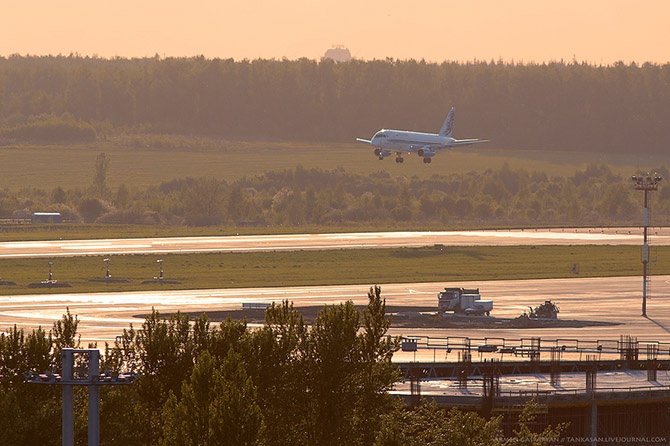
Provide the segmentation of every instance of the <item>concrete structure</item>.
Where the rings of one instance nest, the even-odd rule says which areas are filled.
[[[670,439],[670,359],[667,343],[642,343],[629,336],[621,336],[618,341],[597,341],[596,346],[589,343],[562,345],[556,340],[503,340],[501,345],[464,338],[459,342],[441,342],[459,351],[457,362],[406,362],[397,364],[403,379],[392,392],[403,397],[409,404],[415,404],[421,399],[433,400],[440,405],[474,411],[485,417],[500,416],[504,434],[511,437],[517,426],[519,415],[529,401],[534,400],[539,405],[533,430],[537,433],[546,427],[568,422],[557,444],[585,445],[654,443],[667,444]],[[419,338],[410,338],[416,348],[428,348]],[[645,346],[646,357],[641,360],[640,349]],[[473,356],[479,356],[479,360],[473,361]],[[666,357],[659,359],[659,353]],[[432,348],[439,343],[434,341]]]

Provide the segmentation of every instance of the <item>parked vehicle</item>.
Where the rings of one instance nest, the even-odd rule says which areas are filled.
[[[490,312],[493,308],[493,300],[482,300],[478,289],[450,288],[446,288],[438,293],[438,313],[452,312],[456,314],[475,315],[484,315],[489,316]]]

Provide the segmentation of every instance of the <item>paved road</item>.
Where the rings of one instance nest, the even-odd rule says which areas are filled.
[[[594,244],[605,245],[642,245],[642,228],[579,228],[570,229],[476,231],[394,232],[380,232],[320,234],[269,235],[205,237],[186,237],[123,239],[73,240],[9,242],[0,242],[0,258],[77,256],[82,255],[140,254],[211,252],[265,251],[320,249],[413,247],[440,244],[453,246],[494,245],[584,245]],[[650,231],[650,243],[656,245],[670,245],[670,228],[655,228]]]
[[[449,286],[479,287],[483,298],[494,300],[494,316],[513,317],[550,299],[560,307],[559,318],[616,322],[621,325],[602,327],[535,329],[393,329],[393,333],[411,336],[491,338],[502,337],[518,339],[534,337],[591,340],[607,339],[618,340],[622,334],[635,336],[640,340],[670,341],[670,276],[658,276],[652,280],[652,296],[648,303],[648,318],[641,317],[641,281],[640,277],[474,282],[450,283]],[[15,325],[28,329],[39,326],[48,327],[64,313],[67,307],[79,317],[82,340],[110,341],[132,322],[138,328],[144,319],[135,317],[150,312],[152,307],[162,312],[240,309],[243,302],[266,302],[290,300],[298,306],[338,303],[349,299],[358,304],[366,304],[369,285],[358,285],[280,288],[265,288],[84,294],[78,293],[51,295],[0,296],[0,331]],[[436,292],[447,284],[442,283],[382,284],[382,291],[389,305],[409,305],[436,306]]]

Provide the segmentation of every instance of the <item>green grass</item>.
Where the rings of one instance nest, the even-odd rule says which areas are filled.
[[[215,142],[205,147],[189,147],[187,138],[184,147],[167,149],[150,147],[130,148],[110,141],[64,146],[30,146],[0,147],[0,176],[3,188],[14,190],[25,187],[35,187],[48,190],[60,186],[66,189],[75,187],[86,188],[92,184],[95,168],[95,157],[103,151],[110,157],[108,184],[113,188],[121,184],[144,187],[177,178],[192,177],[214,177],[232,181],[244,175],[254,175],[273,170],[291,169],[300,164],[306,168],[331,169],[340,166],[349,172],[365,174],[382,170],[392,175],[425,178],[437,173],[441,174],[497,169],[507,162],[513,170],[522,168],[530,172],[541,171],[551,175],[569,175],[591,163],[606,163],[616,172],[627,175],[638,170],[639,166],[653,167],[665,163],[664,158],[647,156],[641,159],[639,154],[619,155],[575,152],[526,151],[499,149],[491,144],[449,151],[437,156],[430,165],[423,164],[417,156],[408,156],[404,164],[396,164],[392,158],[380,161],[375,158],[369,145],[358,144],[227,141]]]
[[[159,289],[193,289],[350,284],[370,284],[417,282],[452,282],[479,280],[630,276],[641,274],[640,248],[631,246],[520,246],[516,247],[434,247],[366,250],[302,251],[284,252],[180,254],[156,256],[139,255],[113,256],[110,264],[113,277],[131,279],[130,283],[119,284],[90,282],[90,279],[105,277],[105,265],[101,256],[43,259],[0,259],[0,270],[3,280],[16,282],[17,286],[1,286],[0,293],[6,295],[43,293],[152,290]],[[670,274],[670,247],[653,247],[651,271],[655,274]],[[47,279],[49,260],[53,261],[54,279],[72,284],[72,288],[44,289],[30,289],[27,284]],[[181,284],[141,284],[145,280],[150,280],[159,274],[157,258],[164,259],[165,280],[178,280]],[[573,274],[572,266],[578,264],[580,274]]]
[[[180,226],[166,226],[80,223],[64,223],[60,224],[0,224],[0,242],[13,241],[66,240],[116,239],[131,238],[215,236],[295,234],[357,232],[404,231],[432,230],[434,231],[492,229],[496,228],[471,226],[464,228],[459,226],[449,227],[435,224],[431,226],[417,227],[416,225],[406,226],[379,225],[373,226],[368,224],[341,226],[282,226],[254,227],[246,226],[240,227],[224,226],[202,227]]]
[[[179,237],[190,236],[221,236],[238,234],[241,230],[230,227],[200,227],[135,225],[113,224],[77,223],[63,223],[59,224],[0,224],[0,241],[26,241],[49,240],[82,240],[115,238]],[[273,234],[275,229],[278,233],[281,228],[243,228],[250,234]]]

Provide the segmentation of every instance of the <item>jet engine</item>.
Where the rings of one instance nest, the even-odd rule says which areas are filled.
[[[436,155],[436,152],[435,152],[429,148],[422,148],[418,150],[417,153],[420,157],[428,158],[432,157]]]
[[[380,159],[382,159],[391,155],[392,155],[392,151],[388,150],[383,150],[379,148],[375,148],[374,151],[375,156],[376,156]]]

